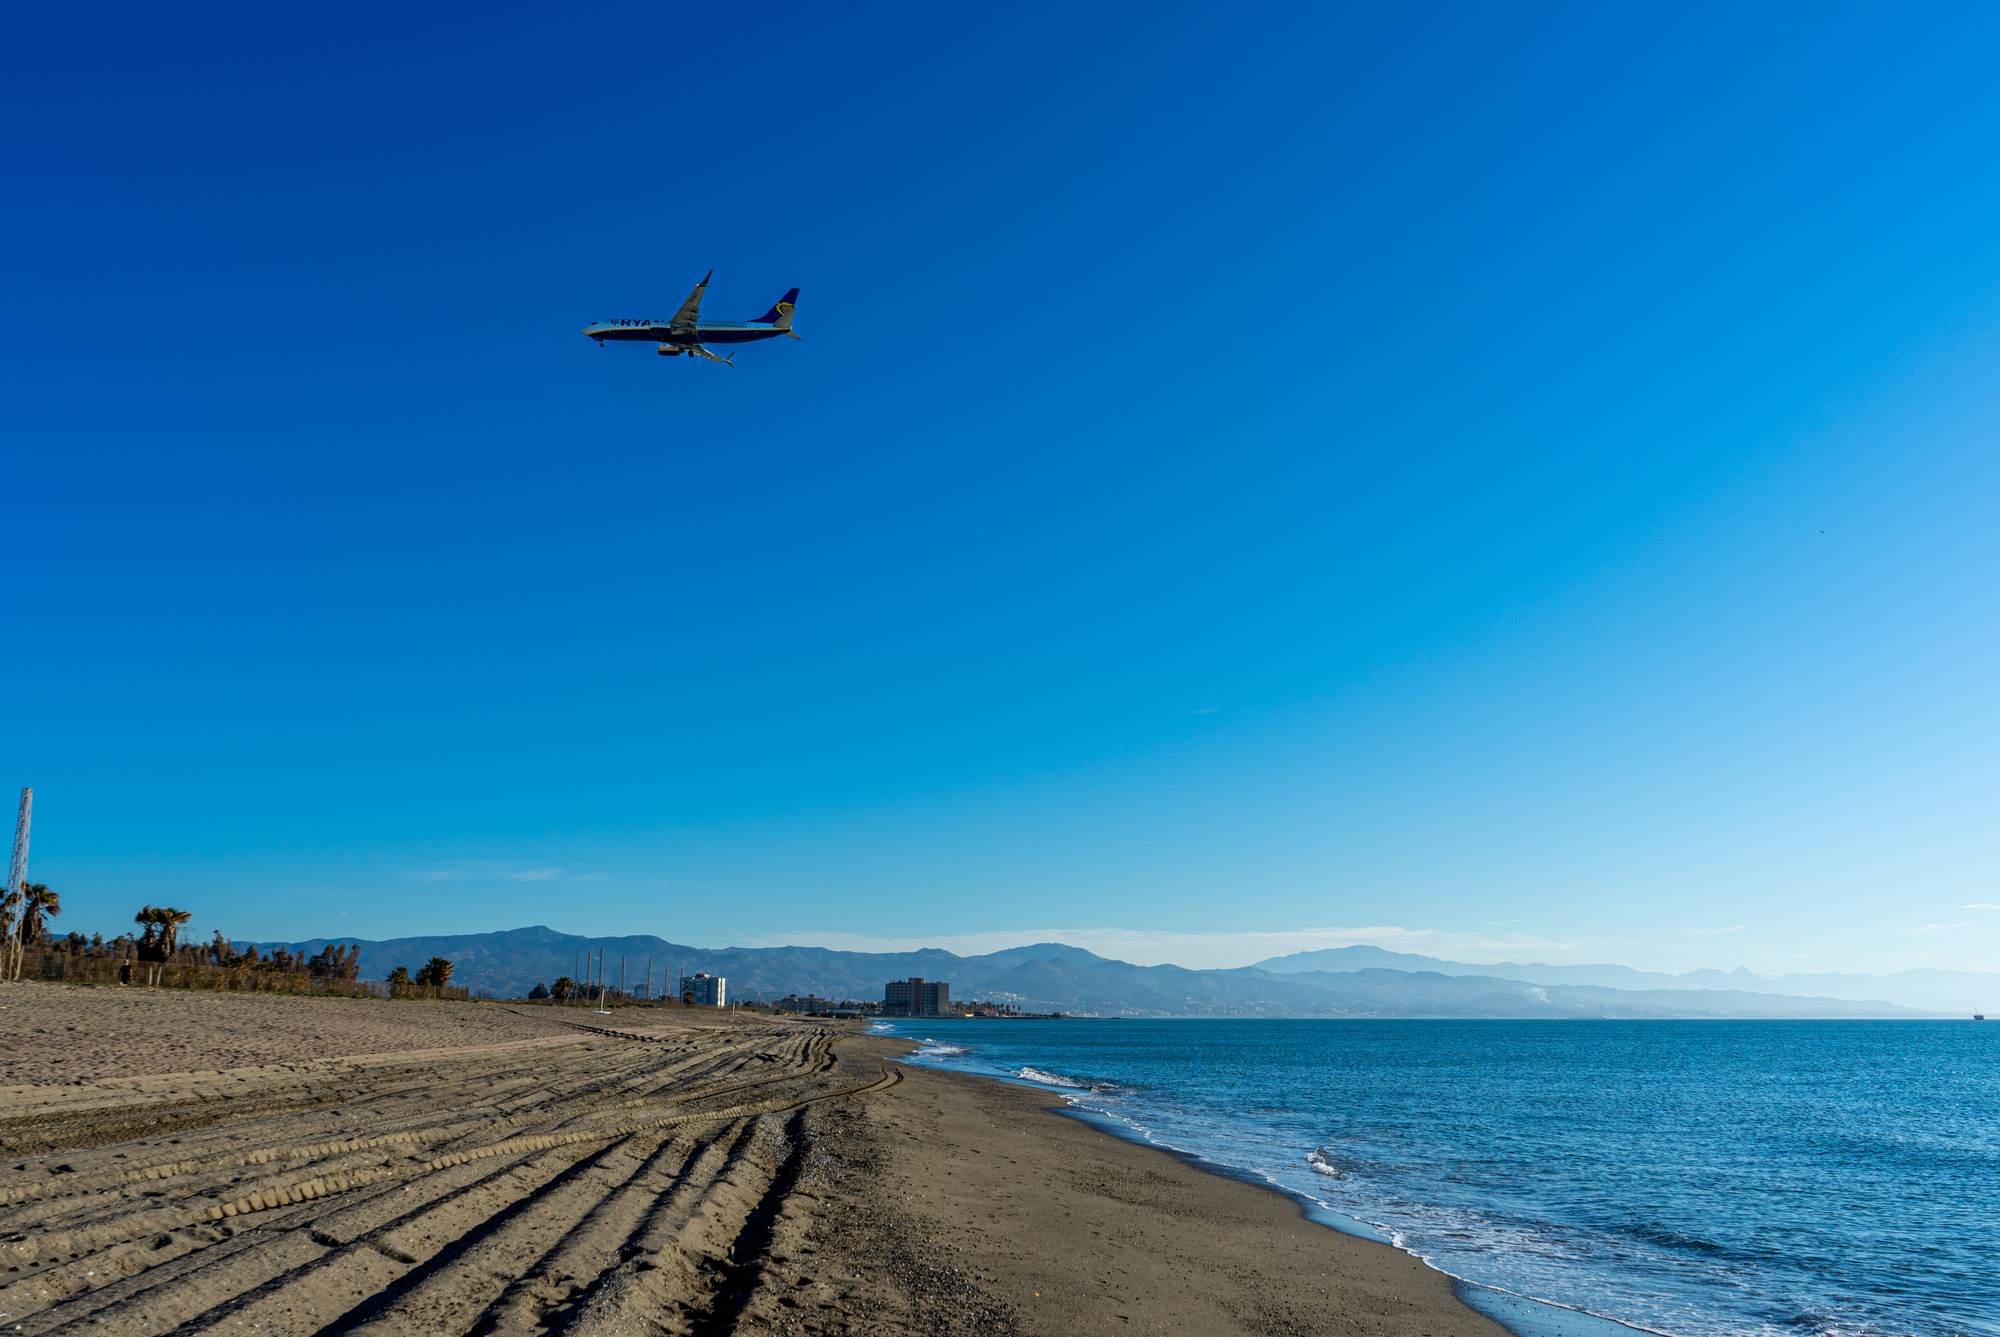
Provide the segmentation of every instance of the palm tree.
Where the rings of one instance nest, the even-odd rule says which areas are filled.
[[[454,963],[448,959],[434,956],[422,969],[417,976],[418,982],[430,985],[439,990],[447,984],[454,968]]]
[[[182,911],[168,907],[162,907],[159,912],[166,952],[170,955],[178,948],[177,940],[180,927],[188,922],[192,917],[191,912]]]
[[[48,888],[48,883],[27,883],[20,890],[20,942],[16,947],[16,958],[28,943],[41,943],[43,931],[48,931],[48,922],[62,912],[62,897]],[[16,980],[20,975],[20,961],[15,962]]]
[[[134,945],[134,954],[138,961],[145,963],[145,982],[149,987],[156,982],[157,963],[164,960],[159,920],[160,910],[145,904],[134,916],[134,922],[144,926],[144,934]]]
[[[386,982],[392,986],[409,986],[412,982],[408,967],[399,965],[392,970],[386,978]]]
[[[179,927],[191,920],[191,913],[168,907],[153,907],[147,904],[134,916],[134,922],[147,926],[143,943],[161,953],[160,959],[170,956],[177,948]]]
[[[145,934],[138,944],[136,954],[140,960],[152,963],[154,968],[148,971],[148,984],[157,984],[160,976],[159,966],[163,965],[177,949],[179,928],[191,919],[191,913],[172,908],[146,905],[134,916],[134,922],[145,926]]]
[[[59,894],[54,892],[45,884],[29,883],[21,887],[22,909],[21,931],[24,943],[38,941],[46,926],[46,919],[58,916],[62,913]]]
[[[136,955],[142,960],[149,962],[158,959],[162,937],[159,918],[161,911],[150,905],[145,905],[134,915],[134,923],[144,926],[144,933],[137,945]]]
[[[555,999],[560,1002],[566,1002],[575,990],[575,982],[569,977],[563,976],[557,978],[550,987],[550,992]]]

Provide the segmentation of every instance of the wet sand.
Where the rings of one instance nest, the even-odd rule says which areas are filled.
[[[1385,1244],[1339,1234],[1309,1221],[1295,1202],[1267,1188],[1203,1171],[1177,1156],[1121,1139],[1060,1112],[1064,1103],[1051,1093],[958,1074],[899,1065],[906,1079],[891,1092],[873,1098],[872,1160],[829,1215],[876,1210],[902,1215],[939,1260],[950,1260],[990,1299],[1011,1306],[1023,1333],[1337,1334],[1502,1337],[1506,1329],[1458,1302],[1449,1278]],[[904,1044],[865,1039],[844,1045],[907,1053]]]
[[[1285,1197],[1113,1137],[1061,1113],[1051,1094],[895,1062],[911,1046],[840,1025],[638,1009],[601,1017],[576,1009],[203,995],[19,985],[0,990],[0,1037],[17,1078],[0,1096],[0,1325],[23,1334],[230,1330],[307,1334],[1309,1333],[1497,1337],[1505,1330],[1457,1303],[1448,1279],[1391,1248],[1316,1227]],[[132,1043],[156,1045],[137,1070],[122,1051]]]

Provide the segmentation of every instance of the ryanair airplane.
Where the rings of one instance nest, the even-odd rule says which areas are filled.
[[[581,332],[603,344],[604,340],[635,341],[658,341],[658,353],[663,356],[686,354],[732,365],[734,360],[711,353],[705,344],[742,344],[785,335],[796,339],[801,338],[791,328],[798,288],[791,289],[766,313],[753,322],[704,321],[699,318],[699,307],[713,270],[695,288],[670,321],[637,319],[601,321],[585,327]]]

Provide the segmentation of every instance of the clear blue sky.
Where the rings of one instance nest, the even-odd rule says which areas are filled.
[[[0,782],[38,790],[34,875],[65,893],[65,927],[109,928],[163,899],[238,937],[473,931],[534,923],[695,943],[910,940],[979,945],[1061,928],[1131,958],[1237,965],[1280,948],[1365,940],[1453,956],[1783,969],[2000,968],[1995,689],[2000,313],[2000,19],[1989,6],[875,6],[669,6],[25,6],[8,16],[4,505],[9,543]],[[801,342],[753,347],[733,370],[583,340],[589,320],[667,314],[711,266],[710,315],[747,319],[796,284]]]

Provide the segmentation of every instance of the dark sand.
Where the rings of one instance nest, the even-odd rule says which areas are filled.
[[[1459,1304],[1447,1278],[1391,1248],[1312,1225],[1290,1199],[1108,1135],[1063,1114],[1049,1093],[894,1063],[910,1046],[835,1026],[714,1014],[365,1001],[19,985],[0,990],[0,1039],[11,1074],[0,1107],[0,1329],[10,1332],[340,1334],[465,1334],[1356,1333],[1382,1337],[1502,1337],[1504,1329]]]
[[[898,1065],[906,1079],[891,1091],[869,1099],[870,1135],[846,1139],[858,1167],[830,1204],[827,1235],[837,1240],[841,1219],[876,1211],[904,1218],[904,1231],[925,1242],[934,1265],[956,1266],[988,1299],[1009,1305],[1027,1333],[1357,1333],[1503,1337],[1505,1329],[1458,1302],[1449,1278],[1387,1245],[1343,1235],[1306,1220],[1298,1204],[1268,1188],[1204,1172],[1174,1155],[1117,1138],[1063,1113],[1059,1097],[976,1077]],[[907,1046],[872,1039],[847,1042],[843,1048],[907,1053]]]

